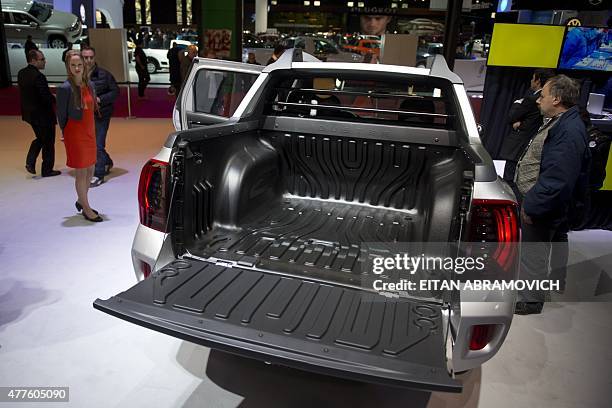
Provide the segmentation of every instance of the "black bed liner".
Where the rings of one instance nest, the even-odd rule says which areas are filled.
[[[196,343],[244,356],[325,374],[392,385],[443,391],[461,392],[461,384],[449,376],[446,367],[443,322],[440,305],[402,298],[391,298],[349,287],[259,271],[233,265],[220,265],[192,258],[175,261],[125,292],[106,300],[97,299],[94,303],[95,308],[115,316],[151,329]]]
[[[351,203],[306,199],[298,197],[285,197],[281,202],[252,212],[241,223],[239,229],[216,225],[204,236],[189,248],[189,252],[201,258],[214,258],[232,261],[250,261],[260,269],[333,281],[349,285],[360,285],[361,279],[371,274],[364,263],[365,253],[364,243],[382,242],[387,243],[407,242],[420,227],[422,216],[405,211],[364,206]]]

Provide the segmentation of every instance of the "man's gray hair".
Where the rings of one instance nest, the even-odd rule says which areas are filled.
[[[546,83],[549,87],[549,91],[552,97],[559,98],[562,105],[567,108],[570,108],[578,103],[580,92],[580,86],[575,80],[565,75],[558,75],[549,79]]]

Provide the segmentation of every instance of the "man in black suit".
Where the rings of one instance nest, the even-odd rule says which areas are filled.
[[[512,127],[512,131],[503,142],[500,154],[500,158],[506,161],[503,179],[507,181],[510,185],[514,186],[514,176],[517,163],[521,155],[543,122],[542,116],[536,102],[546,81],[555,75],[555,71],[548,69],[536,69],[533,74],[530,83],[530,87],[524,97],[515,101],[511,107],[508,116],[508,122]]]
[[[28,55],[28,66],[20,70],[18,74],[18,82],[21,100],[22,119],[32,126],[36,138],[31,144],[26,160],[26,170],[32,174],[36,174],[35,165],[38,156],[42,149],[42,166],[41,173],[43,177],[55,176],[62,173],[53,169],[55,156],[55,129],[56,119],[54,109],[55,98],[49,89],[47,79],[40,71],[45,68],[46,59],[40,50],[31,50]]]

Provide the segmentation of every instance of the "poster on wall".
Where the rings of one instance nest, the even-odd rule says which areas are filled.
[[[396,18],[395,14],[397,9],[372,7],[368,8],[359,8],[353,7],[348,16],[347,24],[348,32],[359,33],[363,35],[377,36],[381,36],[386,33],[393,33],[396,29]]]
[[[78,17],[83,25],[89,28],[94,28],[94,11],[93,0],[72,0],[72,13]]]
[[[229,58],[231,51],[231,37],[232,31],[227,29],[208,29],[204,31],[204,47],[205,55],[212,52],[215,57]]]

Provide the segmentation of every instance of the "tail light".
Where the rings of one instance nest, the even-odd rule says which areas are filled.
[[[148,278],[150,276],[151,272],[151,266],[147,263],[143,261],[140,262],[141,266],[141,270],[143,274],[144,279]]]
[[[166,232],[167,225],[169,198],[167,194],[168,186],[168,163],[152,159],[145,164],[142,170],[140,177],[138,192],[140,223],[146,226],[161,232]]]
[[[489,343],[492,338],[495,331],[495,324],[487,324],[485,325],[478,325],[472,326],[472,331],[469,346],[470,350],[481,350]]]
[[[482,245],[485,252],[497,262],[502,269],[507,271],[511,269],[517,260],[518,256],[518,243],[520,238],[520,234],[518,218],[518,207],[515,202],[507,200],[494,200],[474,199],[472,203],[470,230],[470,237],[469,241],[473,243],[498,243],[494,245]]]

